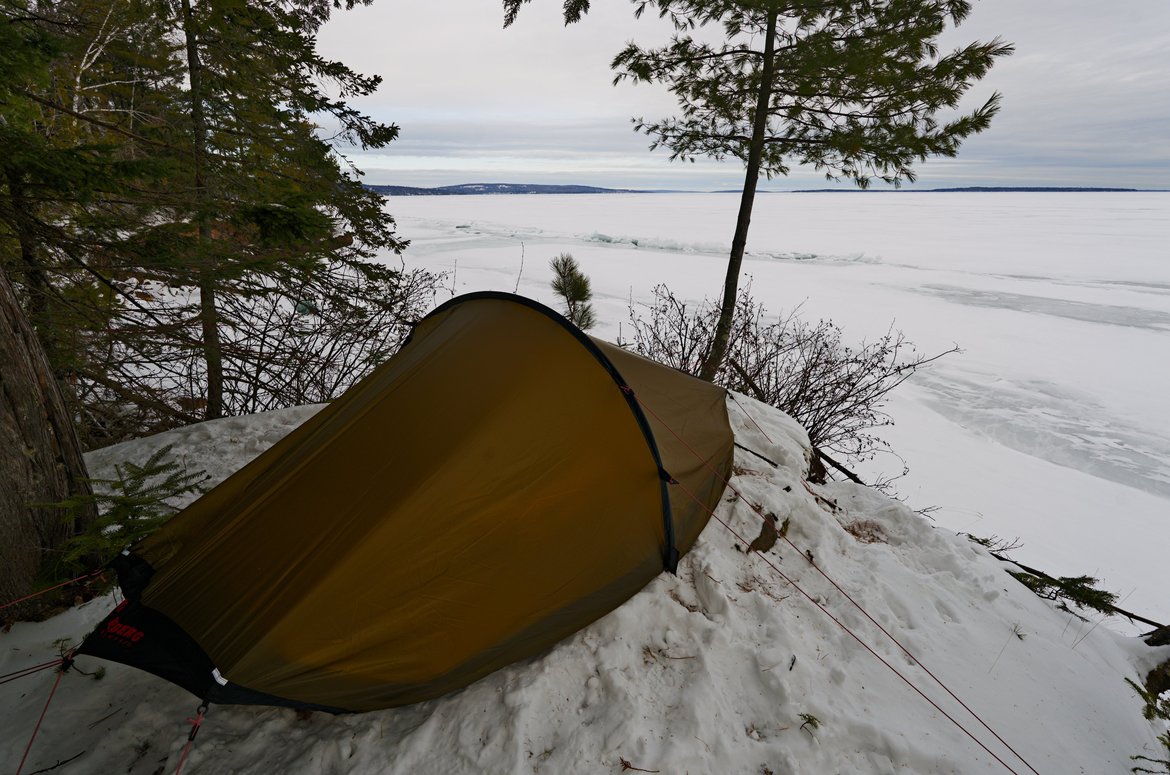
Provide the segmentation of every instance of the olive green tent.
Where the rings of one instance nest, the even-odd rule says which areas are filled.
[[[131,664],[171,680],[210,702],[287,705],[336,711],[363,711],[418,702],[458,689],[511,662],[537,654],[623,603],[691,547],[723,492],[734,449],[722,389],[584,335],[554,311],[517,295],[480,293],[453,299],[421,320],[400,352],[332,404],[127,552],[115,563],[127,600],[88,636],[79,652]]]

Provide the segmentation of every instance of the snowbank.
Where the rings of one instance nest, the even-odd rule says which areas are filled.
[[[840,622],[833,621],[714,519],[674,576],[663,574],[621,608],[531,661],[511,666],[451,696],[402,709],[337,717],[270,708],[212,707],[183,772],[187,773],[598,773],[634,768],[661,773],[1021,773],[1128,773],[1131,754],[1156,752],[1155,728],[1141,718],[1141,702],[1123,679],[1139,680],[1155,659],[1170,655],[1054,610],[1015,582],[981,547],[931,524],[899,503],[847,482],[805,487],[807,449],[805,432],[780,412],[742,397],[729,406],[739,443],[780,464],[775,469],[756,456],[738,452],[736,475],[718,516],[750,542],[763,524],[753,505],[789,524],[787,538],[765,552],[771,562]],[[24,772],[30,773],[70,759],[56,772],[174,772],[197,700],[180,689],[139,671],[106,663],[104,680],[66,673]],[[94,475],[101,476],[120,460],[141,460],[166,443],[189,469],[206,469],[217,482],[313,414],[314,406],[216,421],[97,451],[87,458]],[[98,599],[45,623],[19,625],[0,637],[0,675],[53,657],[58,639],[79,640],[113,603]],[[14,771],[54,677],[49,672],[0,687],[0,763]],[[825,578],[829,576],[1027,761],[1017,758]],[[962,726],[953,723],[896,675],[895,670]],[[82,658],[77,666],[91,672],[100,662]],[[980,748],[968,732],[1004,762]]]

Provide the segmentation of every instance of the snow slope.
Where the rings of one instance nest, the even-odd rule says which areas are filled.
[[[453,695],[396,710],[336,717],[270,708],[212,707],[183,771],[187,773],[618,773],[628,764],[649,772],[814,775],[833,773],[1041,773],[1045,775],[1127,773],[1133,753],[1155,754],[1157,728],[1142,719],[1140,700],[1127,685],[1170,654],[1056,611],[1014,581],[981,547],[927,522],[900,503],[850,484],[806,485],[807,437],[786,415],[742,397],[729,405],[738,442],[779,463],[777,468],[738,452],[736,476],[717,516],[750,541],[760,533],[761,518],[750,505],[790,521],[789,540],[765,552],[767,559],[808,594],[808,599],[713,519],[674,577],[664,573],[620,608],[535,659],[508,667]],[[176,687],[139,671],[108,663],[104,680],[66,673],[24,772],[59,766],[60,773],[167,773],[175,770],[197,700]],[[206,469],[217,482],[312,414],[310,407],[214,421],[93,452],[87,462],[98,477],[122,459],[142,460],[165,443],[191,469]],[[58,639],[78,640],[113,605],[109,598],[96,600],[45,623],[18,625],[0,637],[0,675],[53,657]],[[54,677],[46,672],[0,687],[0,768],[14,771]],[[820,574],[805,553],[1025,759],[1015,757]],[[934,708],[894,673],[895,669],[940,707]],[[82,658],[77,666],[91,672],[99,660]]]

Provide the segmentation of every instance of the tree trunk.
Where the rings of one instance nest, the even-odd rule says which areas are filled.
[[[205,269],[200,276],[200,298],[203,350],[207,373],[207,404],[205,412],[205,419],[215,419],[223,416],[223,365],[222,348],[218,326],[219,322],[215,296],[215,283],[210,271]]]
[[[191,107],[190,117],[193,142],[193,155],[196,216],[199,261],[200,313],[204,361],[206,367],[207,389],[205,419],[214,419],[223,416],[223,367],[218,312],[216,307],[214,273],[210,255],[211,235],[209,204],[210,198],[206,180],[207,154],[207,128],[204,110],[205,95],[197,25],[191,0],[182,0],[183,22],[186,49]]]
[[[778,14],[777,10],[769,10],[761,74],[745,176],[736,227],[729,259],[720,314],[710,351],[704,360],[698,377],[712,382],[726,356],[738,289],[738,281],[746,245],[765,141],[769,104],[773,92],[775,40]]]
[[[57,342],[57,332],[51,318],[50,307],[51,288],[44,269],[39,260],[35,220],[31,211],[31,206],[25,194],[25,182],[20,172],[11,169],[6,173],[11,209],[12,224],[19,247],[21,259],[21,270],[27,295],[26,302],[26,316],[42,347],[55,374],[61,376],[57,369],[60,364]]]
[[[71,496],[90,493],[79,443],[57,381],[52,375],[43,350],[16,299],[15,292],[6,274],[0,269],[0,603],[5,603],[32,591],[39,570],[64,541],[97,517],[92,508],[71,524],[64,519],[62,510],[35,505],[59,502]]]

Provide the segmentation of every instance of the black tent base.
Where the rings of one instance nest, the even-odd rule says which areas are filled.
[[[223,704],[275,706],[340,714],[352,711],[274,696],[232,683],[220,676],[211,660],[193,639],[168,617],[134,600],[126,599],[101,621],[80,645],[76,653],[114,661],[149,672],[183,688],[205,702]]]

